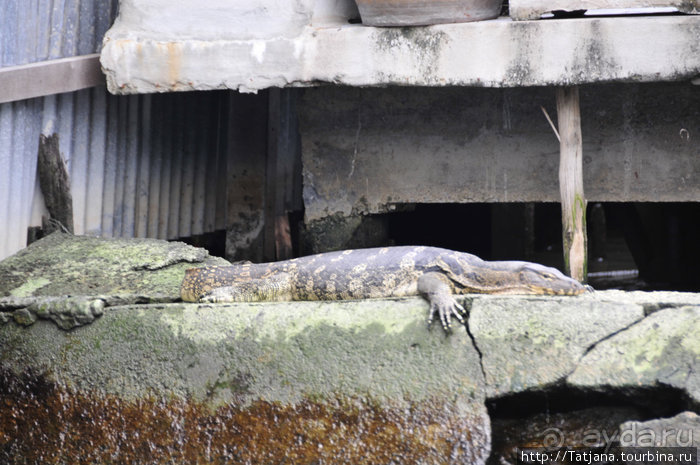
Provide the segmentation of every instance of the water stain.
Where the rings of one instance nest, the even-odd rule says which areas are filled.
[[[459,414],[450,401],[436,399],[402,408],[370,405],[365,400],[344,398],[316,401],[310,399],[292,406],[260,400],[248,406],[225,405],[212,410],[208,405],[181,398],[150,398],[127,401],[112,395],[73,392],[50,381],[42,374],[26,373],[20,376],[0,369],[0,463],[11,465],[28,464],[227,464],[393,464],[402,463],[425,464],[471,463],[480,455],[479,444],[488,445],[488,432],[484,431],[480,417],[471,419]]]

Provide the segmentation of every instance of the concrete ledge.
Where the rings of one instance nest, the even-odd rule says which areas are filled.
[[[677,410],[700,411],[700,294],[603,291],[575,297],[466,295],[459,298],[469,311],[468,331],[457,325],[448,336],[439,327],[425,328],[428,304],[420,298],[327,302],[289,302],[214,305],[173,303],[185,267],[217,262],[200,249],[166,241],[87,238],[56,233],[0,263],[0,377],[0,463],[10,465],[33,463],[145,463],[157,465],[214,463],[485,464],[492,450],[492,417],[485,405],[537,397],[603,394],[646,407],[672,397]],[[100,311],[82,312],[97,299]],[[152,303],[156,291],[169,303]],[[618,415],[619,423],[639,417]],[[512,447],[533,447],[528,440]]]
[[[398,205],[416,203],[523,202],[561,201],[558,179],[560,146],[539,107],[544,106],[554,116],[554,92],[547,88],[499,89],[454,88],[422,88],[418,91],[406,88],[368,89],[328,86],[305,90],[298,106],[301,132],[305,218],[308,225],[327,218],[336,222],[334,215],[356,219],[359,215],[389,212]],[[700,127],[700,91],[688,83],[582,86],[581,93],[584,191],[589,202],[697,202],[700,198],[700,165],[695,135],[685,139],[683,133]]]
[[[682,16],[578,19],[516,22],[503,18],[491,21],[407,28],[376,28],[337,22],[318,22],[294,29],[294,34],[244,38],[234,26],[228,32],[216,22],[221,19],[213,12],[209,17],[202,11],[184,27],[176,21],[171,29],[144,30],[142,17],[136,25],[125,2],[121,19],[106,33],[101,59],[110,92],[120,94],[219,89],[226,88],[252,92],[269,87],[308,86],[329,83],[356,86],[382,86],[386,85],[510,87],[583,84],[597,82],[636,82],[690,80],[700,75],[700,17]],[[163,13],[157,10],[149,13],[160,17]],[[219,31],[215,37],[211,36],[210,30]]]
[[[440,329],[430,332],[425,329],[425,302],[415,299],[333,303],[281,303],[207,306],[178,304],[110,308],[92,324],[67,333],[42,320],[28,329],[10,323],[0,328],[0,463],[14,463],[12,456],[39,463],[108,463],[118,457],[120,463],[287,463],[393,463],[459,463],[484,464],[490,450],[490,425],[483,398],[483,379],[477,354],[463,329],[446,338]],[[94,436],[99,437],[92,448],[84,442]],[[34,411],[37,403],[45,408]]]
[[[110,307],[91,324],[66,332],[43,320],[27,328],[10,322],[0,326],[0,460],[4,463],[108,463],[116,457],[122,462],[175,463],[282,463],[291,459],[296,463],[453,463],[484,464],[491,450],[490,420],[484,401],[525,391],[546,393],[564,387],[601,392],[612,389],[624,399],[633,399],[641,389],[673,389],[690,410],[700,411],[699,359],[700,295],[676,293],[624,293],[612,291],[571,298],[466,296],[471,337],[460,327],[447,337],[438,327],[429,332],[424,325],[428,305],[420,298],[335,302],[311,302],[219,305],[169,304]]]

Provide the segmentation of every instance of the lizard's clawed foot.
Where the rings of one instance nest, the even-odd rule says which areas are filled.
[[[445,331],[450,331],[452,322],[451,320],[453,316],[462,324],[466,324],[465,316],[466,312],[463,306],[456,302],[456,300],[451,296],[442,296],[439,298],[433,298],[430,303],[430,308],[428,322],[428,326],[431,326],[436,314],[438,315],[442,326]]]

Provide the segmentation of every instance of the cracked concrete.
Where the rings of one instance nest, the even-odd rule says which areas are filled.
[[[12,380],[5,385],[38,383],[52,387],[43,391],[60,395],[60,401],[85,410],[117,399],[117,407],[106,408],[97,418],[89,417],[95,428],[108,430],[115,421],[124,435],[113,437],[115,449],[129,449],[124,440],[151,436],[150,424],[119,422],[131,404],[146,412],[150,422],[171,422],[158,409],[169,402],[158,400],[154,409],[148,399],[186,399],[187,425],[226,425],[226,430],[237,431],[248,427],[239,419],[250,417],[251,424],[263,425],[272,414],[284,419],[245,437],[223,441],[215,434],[212,447],[200,442],[198,450],[210,449],[213,457],[226,458],[226,449],[256,443],[266,458],[247,463],[285,463],[268,459],[307,447],[312,451],[294,463],[385,463],[383,456],[401,457],[401,463],[464,463],[484,465],[490,451],[490,423],[485,404],[483,379],[476,354],[464,330],[446,336],[441,329],[426,330],[427,304],[418,298],[333,302],[290,302],[220,305],[174,304],[109,307],[103,316],[90,324],[66,333],[41,320],[27,329],[10,323],[0,327],[0,433],[4,432],[2,419],[20,417],[20,424],[36,420],[31,414],[6,411],[17,396],[3,397],[3,374]],[[59,414],[48,418],[42,409],[41,435],[19,435],[9,428],[6,435],[20,451],[43,448],[53,452],[53,442],[43,440],[58,431],[69,438],[78,425]],[[166,435],[156,440],[159,445],[177,443],[177,431]],[[78,463],[82,457],[77,450],[73,456],[65,455],[59,463]],[[152,457],[136,456],[132,463],[154,463]],[[26,372],[42,374],[32,381],[21,378]],[[196,463],[166,460],[168,450],[178,450],[167,447],[161,463]],[[32,394],[50,406],[59,401]],[[276,408],[269,416],[260,404]],[[181,408],[166,415],[182,416]],[[190,441],[197,442],[196,430]]]
[[[513,297],[510,303],[507,297],[477,296],[470,298],[470,313],[468,321],[468,332],[479,354],[486,382],[487,398],[492,399],[529,391],[543,391],[556,386],[566,385],[581,389],[598,389],[601,385],[634,388],[652,387],[662,384],[677,388],[697,402],[700,397],[700,381],[694,373],[700,357],[700,330],[696,327],[700,322],[700,295],[691,293],[601,291],[574,298]]]
[[[700,406],[700,346],[700,306],[683,306],[666,308],[655,312],[628,328],[601,342],[585,355],[573,373],[567,378],[567,383],[575,388],[616,389],[663,386],[669,386],[685,393],[695,405]]]
[[[496,301],[482,297],[474,297],[468,325],[476,343],[481,352],[487,387],[487,396],[491,398],[534,389],[541,389],[561,381],[573,371],[587,350],[598,341],[643,318],[644,314],[641,306],[626,302],[612,302],[584,297],[573,298],[502,298]]]

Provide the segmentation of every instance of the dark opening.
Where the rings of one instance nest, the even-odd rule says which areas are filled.
[[[700,291],[700,203],[588,203],[587,219],[589,283],[597,289]],[[470,204],[398,204],[396,212],[367,216],[375,226],[370,235],[366,229],[349,243],[351,248],[399,245],[422,245],[440,247],[471,253],[487,260],[527,260],[563,269],[560,204],[556,203],[474,203]],[[201,236],[181,239],[188,243],[208,249],[212,255],[225,257],[225,231],[218,231]],[[312,253],[300,246],[303,226],[303,211],[289,213],[294,256]],[[376,224],[381,224],[380,232],[376,232]]]

